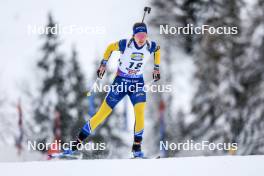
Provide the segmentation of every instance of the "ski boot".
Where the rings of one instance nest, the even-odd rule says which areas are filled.
[[[144,154],[141,150],[141,143],[134,142],[133,147],[132,145],[132,150],[133,158],[144,158]]]

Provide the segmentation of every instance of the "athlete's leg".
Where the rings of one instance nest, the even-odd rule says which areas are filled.
[[[141,144],[143,139],[144,125],[144,113],[146,101],[146,93],[142,90],[144,89],[139,89],[139,90],[134,92],[130,92],[129,95],[131,101],[134,107],[135,120],[134,133],[134,142],[132,148],[132,150],[134,154],[134,156],[143,156],[143,154],[141,151]],[[143,80],[144,79],[140,80],[143,84]]]
[[[112,111],[112,110],[117,104],[126,94],[126,92],[119,92],[113,88],[111,88],[110,92],[109,92],[98,111],[97,112],[83,127],[80,133],[76,142],[77,143],[81,143],[103,122],[104,122],[107,117],[109,116]],[[112,85],[116,85],[121,84],[121,79],[118,77],[116,77]],[[73,147],[73,151],[77,149]]]
[[[145,104],[147,103],[143,102],[139,102],[134,105],[135,122],[134,131],[134,141],[138,143],[140,143],[142,141],[142,137],[144,129],[144,116]]]
[[[102,123],[110,114],[112,112],[112,108],[110,107],[106,101],[107,100],[104,100],[101,106],[97,112],[89,121],[89,128],[91,129],[89,129],[92,133],[96,128],[96,127]]]

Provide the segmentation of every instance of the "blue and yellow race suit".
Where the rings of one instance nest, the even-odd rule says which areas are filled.
[[[160,63],[160,49],[155,42],[151,41],[152,42],[147,41],[143,46],[139,47],[136,43],[133,38],[131,39],[124,39],[114,43],[110,44],[107,48],[104,54],[104,58],[102,63],[106,64],[113,51],[120,51],[121,55],[119,59],[119,64],[116,76],[112,84],[111,88],[98,111],[86,124],[83,128],[82,131],[88,135],[92,132],[109,116],[113,109],[117,104],[124,96],[128,95],[133,105],[134,109],[135,116],[134,137],[138,139],[137,141],[141,142],[144,129],[144,112],[146,100],[146,93],[143,89],[144,84],[143,73],[144,66],[146,62],[152,54],[154,57],[154,68],[158,68]],[[117,90],[118,85],[122,87],[121,91]]]

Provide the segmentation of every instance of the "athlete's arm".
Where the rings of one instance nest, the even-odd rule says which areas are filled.
[[[160,61],[160,48],[158,45],[156,49],[154,52],[154,69],[159,69]]]
[[[108,46],[104,53],[103,60],[102,58],[101,64],[98,70],[97,71],[97,75],[101,80],[105,72],[106,66],[107,63],[113,51],[121,51],[122,53],[124,46],[125,48],[126,42],[126,40],[120,40],[120,41],[112,43],[109,45]]]
[[[109,45],[108,46],[105,52],[104,51],[103,61],[106,61],[106,63],[109,59],[113,51],[119,51],[119,42],[115,42],[113,43],[112,43]]]
[[[159,80],[160,78],[160,73],[159,69],[160,61],[160,48],[159,46],[155,46],[154,53],[154,65],[153,78],[155,82]]]

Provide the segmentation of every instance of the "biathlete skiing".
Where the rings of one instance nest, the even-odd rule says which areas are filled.
[[[113,85],[119,85],[126,86],[129,88],[122,89],[126,91],[118,91],[112,86],[99,109],[94,116],[91,117],[86,123],[81,130],[75,142],[75,146],[82,144],[89,135],[94,132],[97,127],[108,117],[114,108],[125,96],[129,96],[134,108],[135,119],[134,132],[134,140],[132,148],[132,153],[135,158],[143,158],[144,154],[141,148],[143,138],[144,126],[144,113],[146,101],[146,93],[143,88],[144,84],[143,74],[143,70],[146,62],[152,55],[154,59],[153,81],[158,81],[160,78],[160,73],[159,69],[160,63],[160,48],[155,42],[148,39],[148,32],[146,24],[144,22],[144,16],[142,22],[135,23],[133,27],[133,36],[129,39],[123,39],[116,42],[112,43],[107,47],[100,65],[97,71],[98,78],[102,79],[104,74],[106,70],[106,66],[110,56],[113,51],[119,51],[121,54],[117,71],[116,76],[112,84]],[[64,151],[64,154],[71,154],[78,149],[74,147],[70,150]],[[132,90],[129,87],[130,86],[135,88],[138,84],[142,87]],[[149,7],[145,7],[145,12],[150,9]]]

